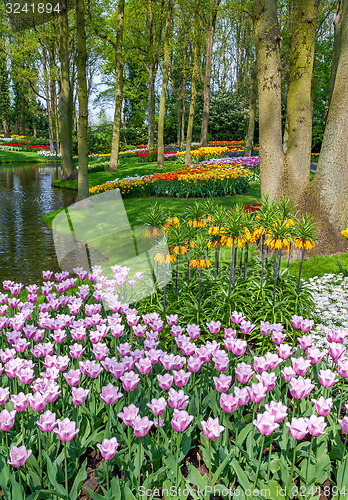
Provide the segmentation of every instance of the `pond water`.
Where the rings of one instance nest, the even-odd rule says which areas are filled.
[[[51,181],[60,177],[60,168],[55,165],[31,164],[2,164],[0,170],[0,285],[4,279],[8,279],[25,284],[40,282],[42,278],[42,270],[48,269],[59,271],[51,229],[43,222],[43,216],[55,210],[67,207],[75,202],[77,192],[51,187]]]

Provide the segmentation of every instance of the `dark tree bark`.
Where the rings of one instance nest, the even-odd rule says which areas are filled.
[[[248,128],[246,138],[246,145],[244,155],[246,157],[251,157],[253,150],[254,137],[255,123],[256,114],[257,94],[257,88],[258,88],[256,67],[254,67],[251,74],[250,96],[249,111],[249,115]]]

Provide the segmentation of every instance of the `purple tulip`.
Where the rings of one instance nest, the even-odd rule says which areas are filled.
[[[214,382],[216,390],[221,393],[226,393],[230,387],[232,380],[232,376],[227,376],[223,374],[222,374],[218,377],[213,377]]]
[[[320,351],[317,347],[309,347],[306,353],[307,357],[312,364],[318,364],[323,358],[325,354],[325,353]]]
[[[334,342],[330,344],[329,349],[329,354],[335,362],[340,359],[346,350],[346,348],[340,343],[336,343]]]
[[[135,365],[138,370],[140,374],[147,375],[151,372],[152,366],[151,360],[148,358],[141,358]]]
[[[0,406],[5,404],[8,399],[9,395],[9,388],[7,387],[5,388],[0,388]]]
[[[341,329],[337,329],[339,330],[332,330],[326,333],[326,338],[329,343],[334,342],[338,343],[342,343],[345,339],[348,333]]]
[[[176,391],[176,390],[172,388],[169,390],[168,397],[168,403],[171,408],[176,409],[185,409],[187,405],[189,397],[185,395],[183,390]]]
[[[291,323],[292,327],[296,329],[300,329],[302,324],[303,318],[302,316],[293,315],[291,319]]]
[[[278,345],[282,344],[286,337],[286,333],[284,333],[277,331],[273,331],[272,336],[272,341],[277,345]]]
[[[246,350],[247,346],[247,342],[239,339],[237,339],[233,342],[231,351],[237,356],[240,356],[244,354]]]
[[[34,393],[34,395],[30,394],[27,395],[31,408],[35,411],[40,412],[45,409],[47,403],[47,399],[45,394],[41,394],[39,391]]]
[[[100,443],[97,444],[98,449],[99,449],[102,456],[105,460],[110,460],[115,456],[118,446],[117,438],[113,437],[110,439],[105,439]]]
[[[171,424],[174,430],[178,432],[183,431],[185,431],[193,419],[193,416],[189,415],[186,410],[180,410],[174,409],[173,417],[171,421]]]
[[[297,339],[303,351],[305,351],[309,348],[313,346],[313,339],[311,335],[303,335],[302,338],[300,337]]]
[[[248,383],[254,374],[254,372],[249,364],[243,362],[236,365],[235,371],[236,377],[239,383],[245,384]]]
[[[13,406],[13,408],[19,412],[25,411],[29,405],[29,401],[26,395],[22,392],[21,392],[17,395],[11,395],[11,402]]]
[[[80,429],[76,429],[76,423],[75,421],[71,421],[67,418],[64,419],[58,422],[58,426],[53,429],[53,432],[56,433],[59,439],[64,442],[69,442],[78,434],[79,430]]]
[[[338,361],[337,370],[339,375],[343,378],[348,378],[348,360],[340,360]]]
[[[81,357],[83,354],[85,350],[82,345],[76,343],[70,346],[69,345],[70,355],[73,359],[77,359]]]
[[[346,416],[342,419],[338,419],[338,421],[341,427],[342,433],[347,434],[348,434],[348,416]]]
[[[167,373],[163,375],[157,375],[158,383],[159,383],[159,387],[164,390],[168,390],[171,388],[174,378],[173,376]]]
[[[224,431],[225,427],[220,425],[219,424],[218,418],[212,419],[214,418],[209,417],[207,421],[201,421],[202,428],[203,432],[204,435],[209,439],[215,440],[219,438],[220,434]]]
[[[262,321],[260,323],[260,333],[263,335],[268,335],[272,332],[271,325],[267,320],[266,322]]]
[[[234,397],[236,398],[238,405],[238,406],[242,406],[246,405],[250,401],[249,388],[247,387],[240,389],[238,387],[234,387]]]
[[[324,434],[325,433],[324,431],[327,425],[324,420],[324,416],[317,417],[315,414],[311,415],[309,419],[307,419],[308,429],[309,433],[315,437],[317,437]]]
[[[147,416],[146,416],[142,418],[140,416],[136,416],[133,421],[132,423],[133,431],[134,429],[134,434],[138,437],[143,437],[148,434],[148,433],[150,429],[153,424],[153,422],[149,420]]]
[[[191,373],[192,372],[186,372],[182,369],[178,371],[174,370],[173,369],[174,381],[177,387],[182,387],[186,386],[190,377]]]
[[[253,366],[255,371],[260,374],[267,370],[269,365],[268,361],[264,356],[256,357],[254,355],[254,361]]]
[[[325,400],[323,396],[319,396],[321,397],[317,400],[313,399],[311,400],[314,405],[315,405],[315,409],[318,414],[319,415],[324,417],[328,416],[331,410],[333,403],[332,398],[329,398]]]
[[[231,321],[235,324],[240,324],[245,318],[242,313],[238,313],[237,311],[233,311],[232,315],[231,316]]]
[[[235,339],[237,334],[235,329],[231,328],[225,328],[224,331],[224,339]]]
[[[290,425],[289,421],[284,424],[288,427],[290,434],[294,439],[299,440],[304,439],[308,432],[308,426],[307,422],[308,420],[309,419],[305,418],[300,417],[302,418],[293,418]]]
[[[162,397],[158,399],[153,398],[151,402],[152,403],[147,403],[147,405],[154,414],[158,416],[163,414],[165,411],[167,405],[166,401],[164,397]]]
[[[291,358],[292,365],[293,369],[297,375],[301,375],[302,376],[306,374],[311,364],[309,360],[305,360],[301,355],[301,357],[295,358]]]
[[[123,394],[118,392],[119,391],[118,387],[113,386],[110,382],[108,385],[103,387],[100,396],[102,400],[103,400],[105,404],[112,404],[116,402],[117,400],[123,396]]]
[[[129,405],[131,406],[125,407],[123,408],[123,412],[118,413],[118,417],[122,419],[123,423],[128,426],[131,426],[133,421],[137,416],[140,409],[133,404]]]
[[[301,321],[301,325],[300,327],[302,331],[302,332],[306,333],[310,332],[314,325],[314,321],[312,320],[304,319]]]
[[[13,446],[11,447],[10,452],[10,460],[8,460],[8,464],[12,465],[13,467],[17,468],[25,464],[25,463],[30,456],[32,452],[31,448],[27,450],[24,445],[19,447]]]
[[[209,331],[211,334],[215,334],[219,333],[221,327],[221,323],[220,321],[214,322],[216,321],[212,321],[209,323],[207,323],[207,328],[208,326]]]
[[[274,430],[276,430],[279,426],[279,424],[275,422],[275,417],[271,414],[266,411],[262,414],[258,414],[256,418],[257,419],[253,421],[254,426],[256,427],[260,434],[266,435],[268,436],[272,434]]]
[[[282,370],[281,374],[282,372],[283,377],[286,382],[290,382],[292,378],[296,378],[296,374],[292,368],[293,367],[286,367]]]
[[[338,382],[338,379],[336,379],[336,375],[329,369],[325,370],[321,369],[319,375],[318,374],[318,379],[320,383],[323,387],[331,387]]]
[[[178,315],[177,314],[174,314],[166,316],[167,323],[169,326],[173,326],[177,324],[178,319]]]
[[[56,414],[51,412],[48,409],[45,413],[41,414],[39,419],[36,423],[42,432],[51,432],[58,425],[58,421],[56,419]]]
[[[276,347],[279,357],[283,359],[284,360],[288,359],[292,354],[292,349],[290,345],[286,344],[282,344],[278,346],[276,346]]]
[[[255,325],[253,324],[249,321],[242,320],[240,324],[240,327],[241,333],[246,334],[250,334],[253,329],[254,329]]]
[[[199,356],[190,356],[187,361],[187,370],[191,372],[199,372],[203,364],[203,362]]]
[[[194,324],[189,324],[186,329],[189,336],[192,340],[196,340],[199,338],[200,334],[200,328],[198,325]]]
[[[73,387],[78,386],[80,382],[81,377],[81,373],[79,369],[75,370],[74,369],[70,369],[68,372],[63,374],[64,377],[69,385]]]
[[[265,408],[266,412],[267,412],[274,416],[276,424],[277,423],[279,423],[283,421],[286,417],[288,408],[281,402],[276,402],[272,400],[269,404],[265,404]]]
[[[238,400],[231,394],[222,393],[220,397],[220,405],[223,411],[227,413],[230,413],[234,411],[238,408]]]
[[[261,374],[257,374],[256,377],[259,383],[261,383],[265,387],[267,391],[269,391],[273,390],[276,384],[277,377],[274,372],[270,373],[264,372]]]

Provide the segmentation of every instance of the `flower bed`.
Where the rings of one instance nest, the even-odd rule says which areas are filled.
[[[348,429],[344,395],[348,366],[342,341],[346,335],[339,331],[331,331],[329,355],[332,369],[328,368],[328,358],[316,347],[310,334],[314,322],[297,316],[291,317],[291,328],[297,342],[286,343],[289,333],[280,323],[262,322],[255,326],[240,312],[231,312],[228,323],[223,325],[219,320],[197,324],[179,324],[177,315],[162,316],[150,310],[141,317],[135,308],[118,300],[124,289],[145,278],[139,274],[130,279],[129,269],[115,265],[111,281],[103,277],[100,268],[93,268],[91,274],[76,268],[75,275],[45,273],[42,287],[3,282],[6,293],[0,295],[0,328],[2,332],[0,402],[3,408],[0,414],[2,437],[0,460],[0,487],[5,498],[45,498],[56,495],[66,500],[76,500],[87,477],[87,458],[93,450],[99,494],[84,485],[92,499],[119,491],[119,498],[138,498],[143,489],[158,490],[158,496],[171,487],[185,489],[195,498],[202,498],[202,488],[221,496],[226,489],[243,498],[251,491],[263,489],[268,494],[253,493],[253,499],[277,498],[276,491],[286,490],[286,498],[293,498],[301,491],[316,491],[319,486],[329,484],[330,491],[342,492],[347,483],[345,442]],[[271,346],[267,352],[247,340],[256,326]],[[170,335],[175,347],[168,352],[162,343],[163,335]],[[218,340],[205,341],[208,333]]]
[[[239,163],[236,165],[226,165],[212,164],[183,168],[175,172],[163,173],[157,173],[153,175],[113,181],[90,188],[90,194],[95,194],[116,188],[120,189],[122,196],[127,197],[132,197],[156,195],[158,196],[203,197],[207,197],[224,196],[243,192],[247,190],[249,186],[249,179],[253,173]]]
[[[204,147],[201,147],[197,149],[193,149],[191,152],[191,157],[196,161],[205,161],[214,159],[215,160],[223,157],[224,154],[228,152],[235,152],[242,151],[242,149],[238,147],[230,146],[208,146]],[[177,158],[180,163],[185,163],[185,151],[178,151],[176,154]]]

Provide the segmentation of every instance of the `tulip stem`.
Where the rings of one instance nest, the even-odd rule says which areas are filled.
[[[346,379],[342,378],[341,395],[339,408],[338,413],[338,418],[340,418],[341,411],[343,399],[344,385],[345,380]]]
[[[68,477],[67,460],[67,449],[66,440],[64,443],[65,461],[65,486],[67,494],[67,496],[69,496],[68,485]]]
[[[261,446],[258,463],[257,470],[254,483],[253,486],[253,490],[254,490],[257,483],[260,467],[261,463],[263,448],[264,448],[265,434],[263,434]]]
[[[180,432],[177,432],[177,438],[176,455],[176,461],[177,465],[176,474],[176,480],[175,485],[177,488],[177,490],[179,486],[178,482],[180,466],[179,465],[179,456],[180,438]]]
[[[267,478],[267,482],[269,481],[270,473],[271,454],[272,454],[273,437],[273,432],[271,435],[270,447],[269,450],[268,465]]]
[[[308,479],[309,464],[310,464],[312,450],[313,442],[313,434],[311,437],[311,441],[310,446],[308,460],[306,470],[306,479]]]
[[[107,430],[107,434],[109,440],[111,437],[110,427],[111,425],[111,420],[110,416],[111,404],[109,404],[108,407],[108,415]]]
[[[109,460],[106,461],[107,463],[106,467],[107,465],[107,491],[109,495],[109,487],[110,489],[109,482]]]
[[[211,467],[211,441],[209,438],[208,443],[208,447],[209,463],[209,479],[210,487],[212,484]]]
[[[138,491],[140,491],[141,481],[141,461],[142,443],[142,439],[143,438],[139,437],[139,472],[138,487]]]
[[[129,425],[128,425],[127,429],[128,445],[128,463],[130,466],[131,456],[131,429]]]
[[[40,432],[39,428],[37,428],[38,446],[38,455],[39,461],[38,459],[39,465],[39,473],[40,479],[42,476],[42,458],[41,443],[41,439]]]
[[[230,413],[226,412],[226,434],[225,443],[227,448],[229,440],[229,438],[228,440],[229,436],[229,414]]]
[[[293,475],[295,462],[296,452],[297,445],[297,441],[295,438],[295,444],[293,452],[292,466],[291,471],[290,478],[288,486],[289,492],[290,494],[292,481]]]

